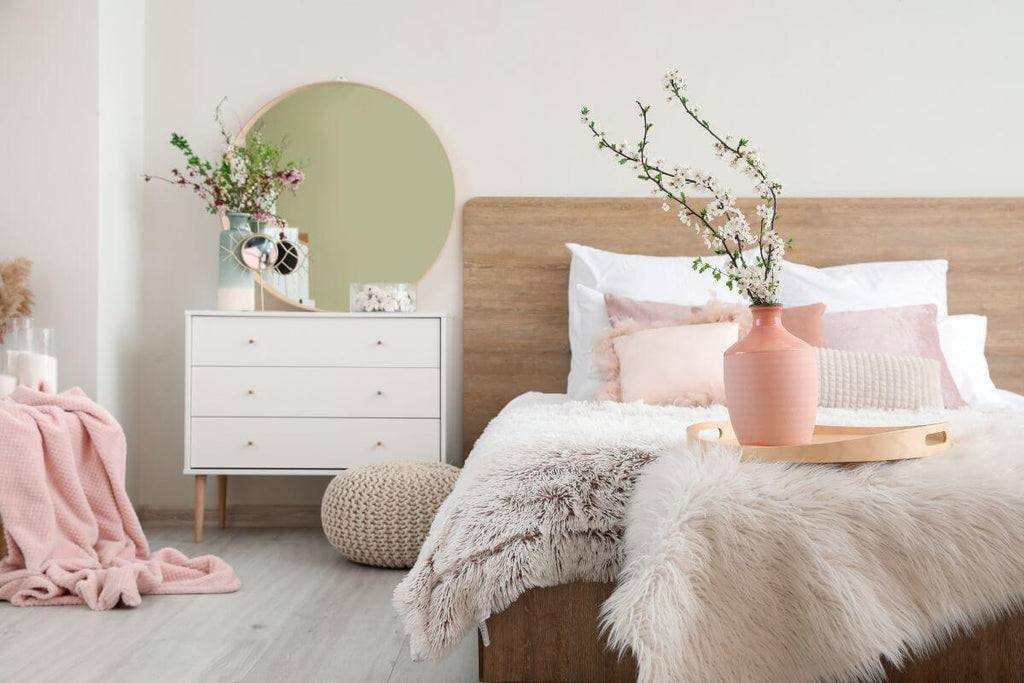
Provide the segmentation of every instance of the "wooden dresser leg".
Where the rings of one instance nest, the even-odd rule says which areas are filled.
[[[228,475],[221,475],[217,475],[218,479],[218,501],[219,523],[219,529],[226,529],[226,515],[227,499]]]
[[[195,522],[195,543],[202,543],[205,505],[206,481],[206,475],[197,475],[195,478],[195,508],[194,512]]]

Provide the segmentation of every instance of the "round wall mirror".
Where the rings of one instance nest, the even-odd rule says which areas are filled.
[[[262,280],[268,292],[298,307],[310,308],[309,299],[320,310],[345,311],[349,308],[349,284],[355,282],[416,282],[435,261],[450,232],[454,208],[454,183],[450,164],[439,138],[426,121],[404,101],[375,87],[341,81],[310,84],[282,94],[260,109],[241,129],[239,137],[258,127],[267,141],[285,141],[284,158],[299,163],[307,178],[294,196],[286,192],[278,199],[277,214],[288,223],[292,247],[304,251],[292,257],[303,265],[285,274],[280,266]]]

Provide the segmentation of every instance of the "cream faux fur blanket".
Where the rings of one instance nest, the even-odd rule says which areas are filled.
[[[957,626],[1017,606],[1024,591],[1024,454],[1016,442],[1022,417],[961,412],[952,415],[957,444],[946,454],[928,460],[845,468],[740,463],[726,453],[698,458],[681,447],[688,423],[725,416],[724,409],[657,407],[640,405],[567,403],[509,409],[492,421],[474,449],[453,492],[440,509],[416,565],[395,591],[395,604],[410,635],[413,658],[437,658],[450,652],[465,634],[530,588],[574,581],[620,581],[605,609],[605,624],[612,644],[635,651],[644,681],[724,680],[797,681],[823,676],[841,680],[876,672],[883,654],[898,662],[908,648],[931,644]],[[950,418],[949,414],[822,411],[819,422],[872,424],[912,424]]]

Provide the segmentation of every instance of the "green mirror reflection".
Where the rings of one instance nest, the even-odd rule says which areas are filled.
[[[308,296],[322,310],[345,311],[349,309],[349,285],[353,282],[415,282],[429,269],[442,249],[450,229],[454,207],[454,182],[446,152],[429,124],[405,102],[390,94],[370,86],[339,81],[313,84],[292,91],[267,104],[244,128],[245,132],[258,126],[266,140],[285,140],[285,158],[299,162],[307,177],[295,196],[286,193],[278,200],[277,213],[297,230],[309,256],[304,272],[295,273],[308,278]],[[281,298],[294,298],[286,284],[268,280]]]

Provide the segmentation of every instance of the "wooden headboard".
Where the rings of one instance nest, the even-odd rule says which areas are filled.
[[[509,400],[526,391],[564,392],[570,357],[567,332],[567,289],[570,257],[564,243],[575,242],[611,251],[657,255],[701,255],[707,251],[693,230],[681,225],[671,212],[661,211],[661,200],[606,198],[475,198],[466,203],[463,214],[464,296],[464,436],[466,454],[488,422]],[[779,232],[796,242],[792,260],[817,266],[873,261],[943,258],[949,260],[949,313],[980,313],[989,317],[987,352],[993,378],[999,387],[1024,393],[1024,199],[855,199],[784,199],[780,205]],[[753,199],[739,202],[748,215],[753,215]]]

